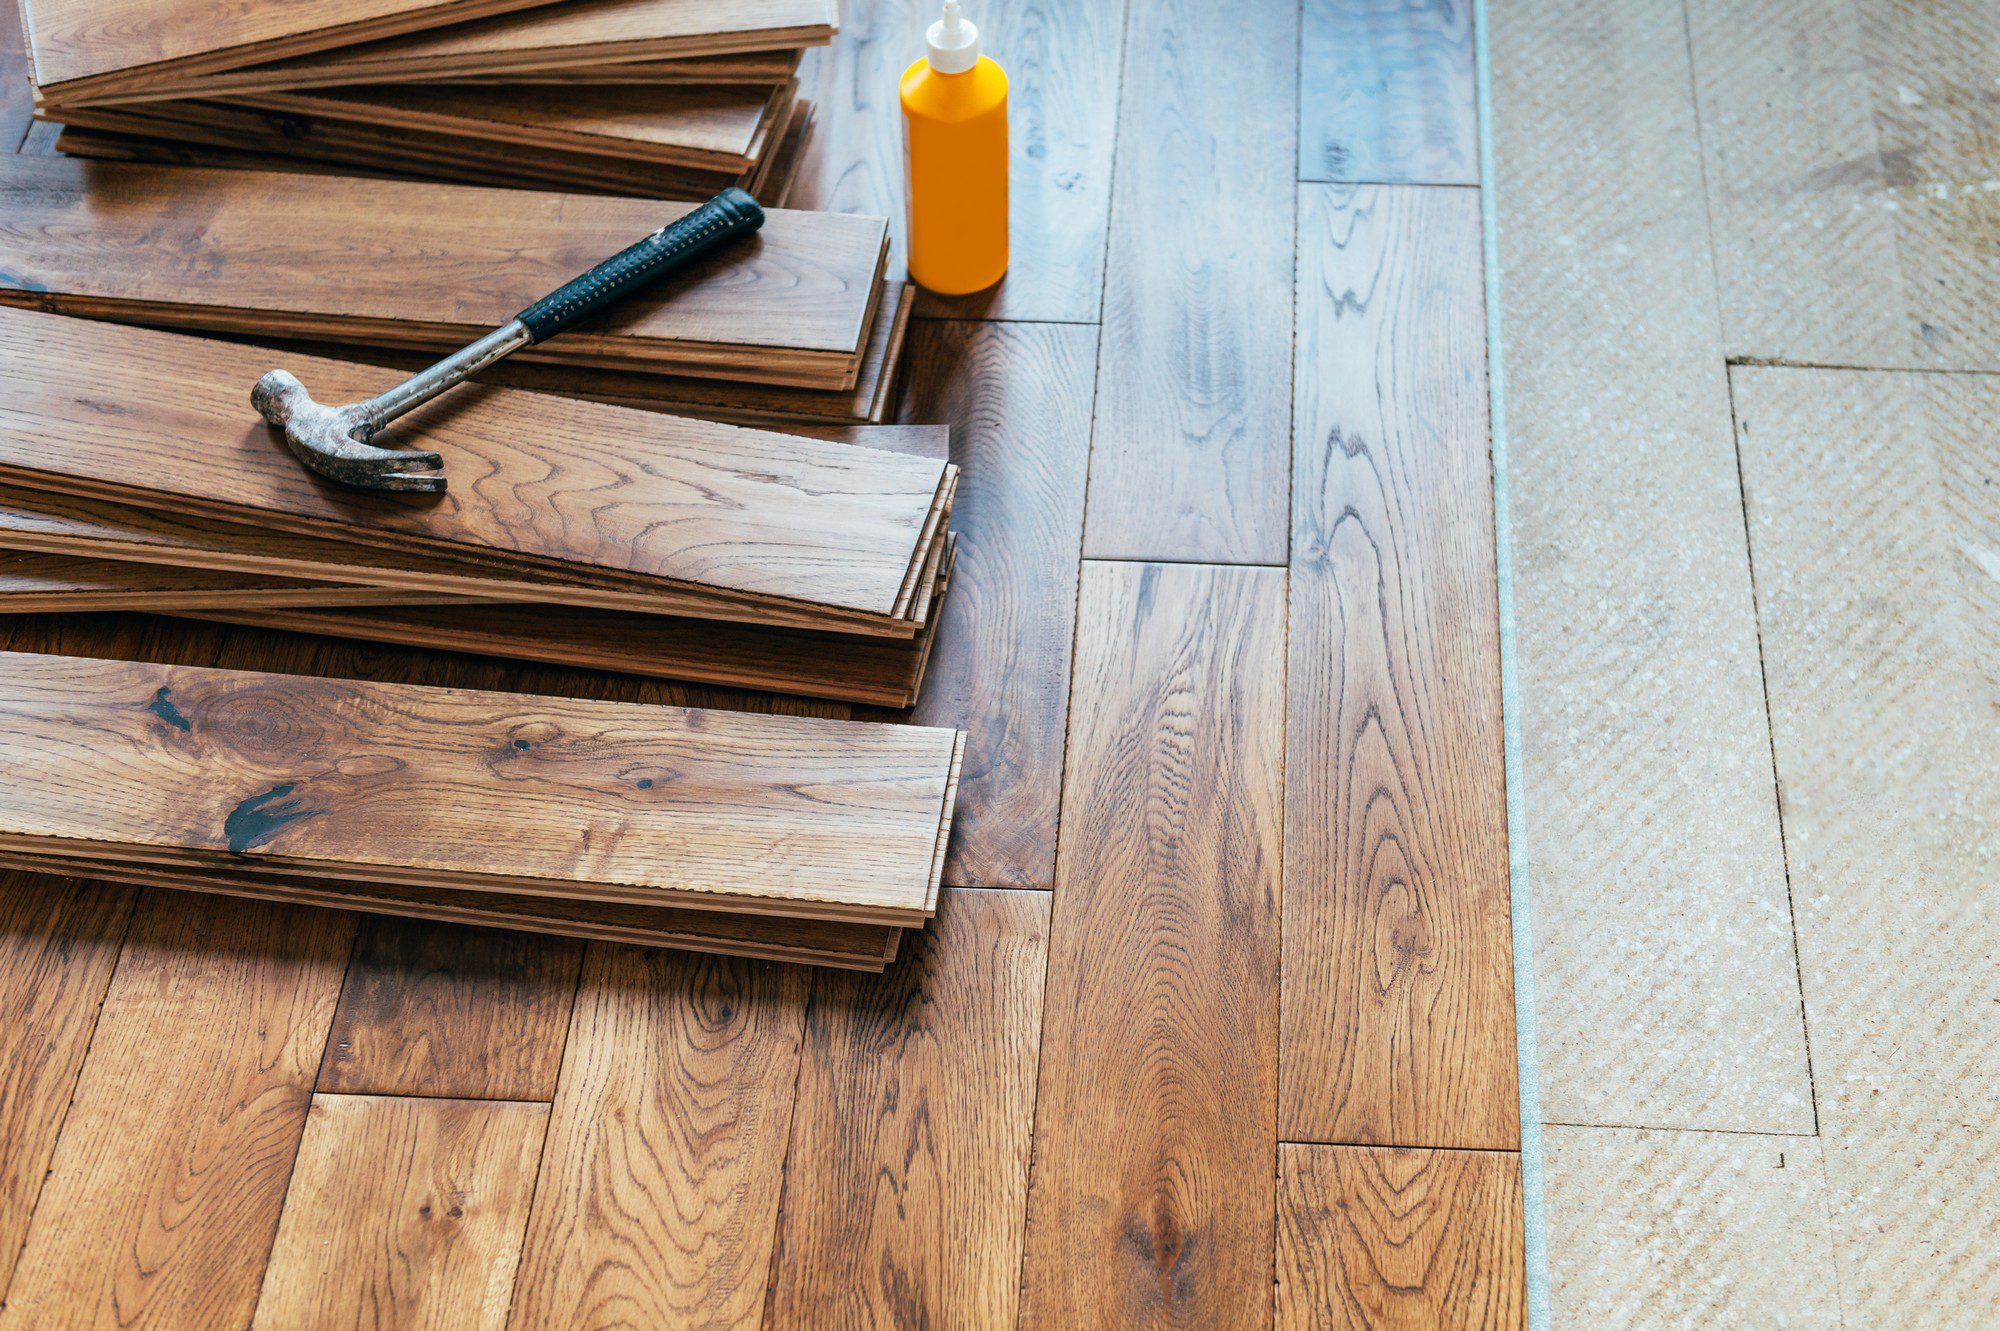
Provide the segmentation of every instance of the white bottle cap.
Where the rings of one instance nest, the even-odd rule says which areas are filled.
[[[963,18],[960,0],[944,0],[942,19],[928,28],[928,63],[936,72],[948,74],[963,73],[973,68],[981,55],[977,27]]]

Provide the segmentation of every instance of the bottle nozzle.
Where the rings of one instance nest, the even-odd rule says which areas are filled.
[[[975,25],[964,18],[961,0],[943,0],[943,18],[931,25],[927,33],[929,48],[927,59],[932,68],[941,73],[961,73],[973,68],[980,56],[978,31]]]

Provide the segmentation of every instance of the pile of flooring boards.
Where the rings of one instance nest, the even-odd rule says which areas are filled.
[[[66,126],[57,146],[82,156],[222,166],[283,160],[302,167],[659,198],[703,198],[733,183],[775,206],[783,203],[813,112],[798,96],[797,68],[803,48],[828,43],[836,28],[835,0],[321,0],[317,3],[218,5],[209,0],[149,0],[145,5],[105,5],[102,0],[20,0],[39,117]]]

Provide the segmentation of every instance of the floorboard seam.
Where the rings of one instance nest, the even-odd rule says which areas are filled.
[[[2000,369],[1987,369],[1958,366],[1889,366],[1819,362],[1772,356],[1725,355],[1725,365],[1730,368],[1774,368],[1874,374],[1953,375],[1976,377],[2000,378]]]
[[[1531,1331],[1550,1331],[1544,1168],[1532,946],[1533,941],[1530,884],[1527,870],[1521,722],[1516,676],[1518,651],[1515,632],[1511,519],[1500,309],[1500,278],[1489,15],[1487,0],[1472,0],[1482,244],[1486,306],[1489,412],[1492,472],[1499,663],[1517,1047],[1520,1147],[1527,1323]]]
[[[1781,1138],[1804,1141],[1820,1140],[1818,1132],[1804,1133],[1774,1129],[1724,1128],[1681,1126],[1666,1124],[1595,1123],[1559,1121],[1548,1121],[1543,1126],[1571,1129],[1654,1132],[1667,1133]]]

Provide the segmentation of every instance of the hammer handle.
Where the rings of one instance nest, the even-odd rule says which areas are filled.
[[[539,343],[651,284],[720,245],[758,230],[765,217],[754,197],[732,186],[682,217],[604,261],[528,307],[515,317],[528,331],[530,343]]]

